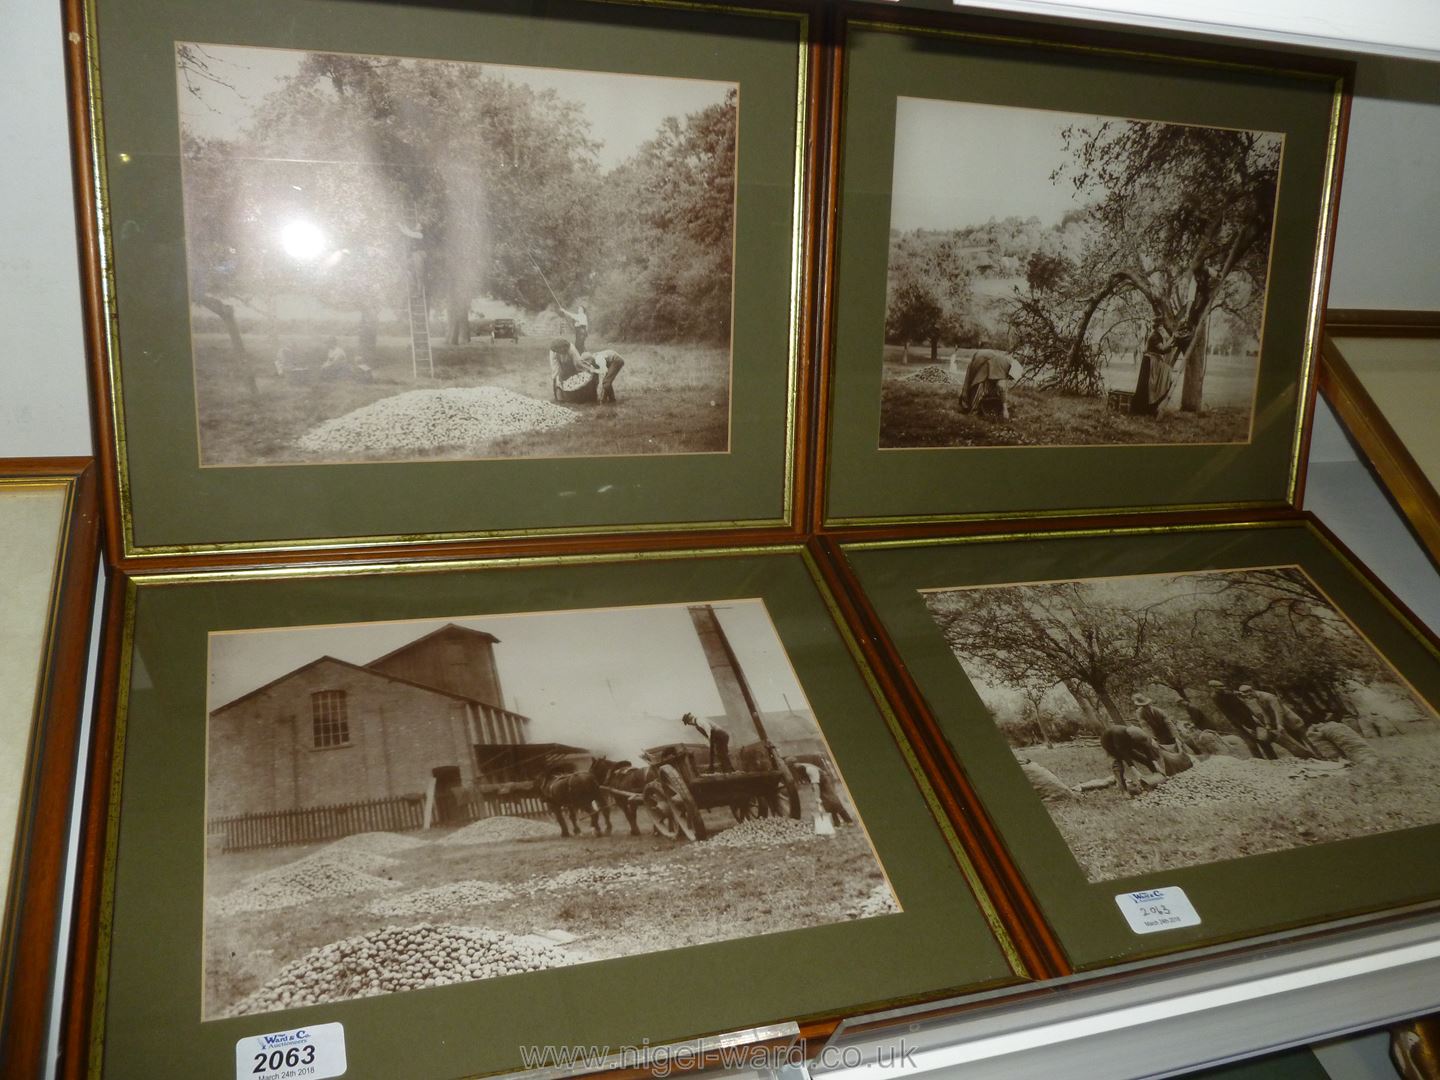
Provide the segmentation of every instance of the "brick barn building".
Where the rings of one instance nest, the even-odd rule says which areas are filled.
[[[362,666],[324,655],[212,711],[209,719],[207,816],[213,820],[379,800],[425,797],[434,781],[435,803],[443,819],[484,787],[527,778],[513,766],[527,757],[529,718],[502,708],[503,696],[493,648],[499,639],[485,632],[449,624]]]

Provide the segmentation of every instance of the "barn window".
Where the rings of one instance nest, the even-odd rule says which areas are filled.
[[[348,745],[350,741],[345,690],[326,690],[312,693],[312,716],[313,744],[315,748],[323,748]]]

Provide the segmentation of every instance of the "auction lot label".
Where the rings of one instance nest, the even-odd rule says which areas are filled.
[[[343,1075],[347,1069],[344,1033],[342,1023],[331,1023],[315,1026],[246,1037],[236,1042],[236,1080],[322,1080]]]
[[[1133,932],[1143,934],[1197,925],[1202,923],[1198,913],[1181,888],[1172,886],[1115,895],[1115,900]]]

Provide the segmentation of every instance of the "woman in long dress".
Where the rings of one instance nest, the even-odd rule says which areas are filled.
[[[1173,336],[1158,318],[1153,324],[1146,342],[1135,391],[1130,403],[1130,413],[1138,415],[1155,416],[1170,393],[1173,385],[1175,356],[1177,351],[1178,335]]]

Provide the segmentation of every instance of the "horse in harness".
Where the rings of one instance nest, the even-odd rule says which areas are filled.
[[[563,836],[580,835],[577,812],[588,815],[595,835],[601,835],[600,821],[603,814],[604,833],[609,834],[612,830],[608,803],[592,776],[587,773],[561,773],[551,769],[537,782],[538,792],[554,814]]]

